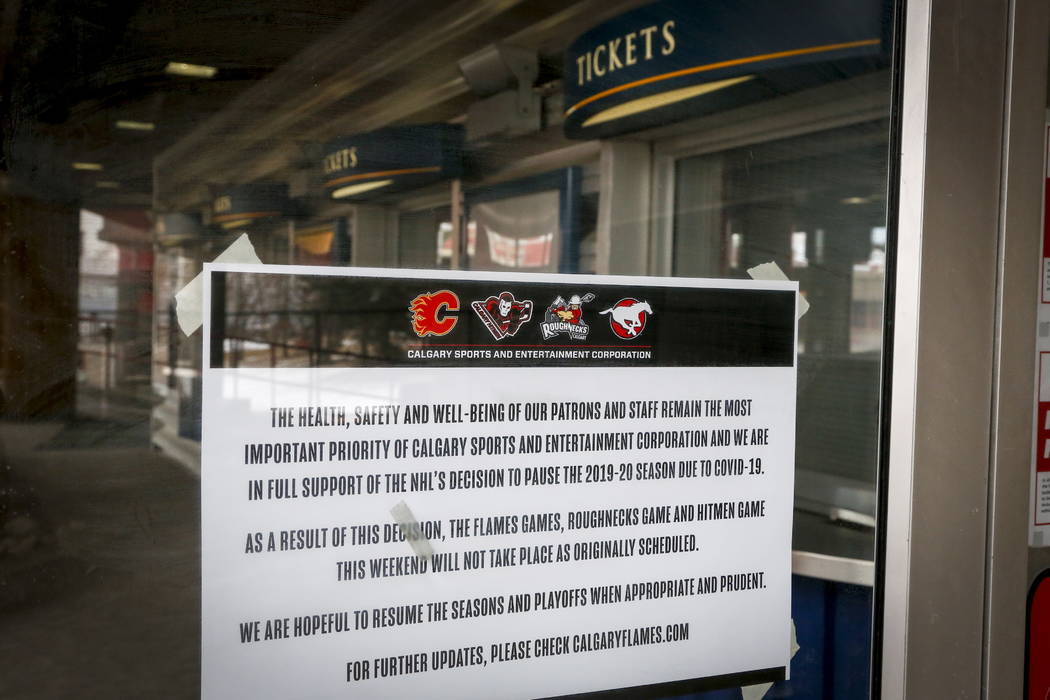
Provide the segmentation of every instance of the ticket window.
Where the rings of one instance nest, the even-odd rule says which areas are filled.
[[[292,244],[289,248],[290,263],[304,265],[346,265],[350,255],[347,217],[336,217],[331,220],[301,224],[297,222],[293,224],[289,234]]]
[[[655,194],[648,222],[658,254],[650,256],[649,271],[677,276],[750,279],[752,268],[773,261],[788,279],[797,280],[810,309],[799,320],[792,612],[800,645],[808,651],[794,660],[791,681],[771,692],[770,697],[866,697],[870,680],[876,534],[876,501],[887,246],[887,199],[890,158],[889,77],[885,72],[812,90],[809,98],[787,106],[778,99],[671,127],[649,143]],[[834,128],[818,127],[812,114],[826,108],[842,113]],[[853,111],[846,105],[859,98],[885,107]],[[834,564],[830,569],[814,567],[814,562]]]
[[[464,245],[466,269],[517,272],[593,273],[597,219],[597,202],[600,197],[595,163],[573,165],[534,176],[489,186],[480,186],[466,192],[465,200]]]
[[[886,250],[886,176],[889,124],[884,118],[823,131],[708,154],[686,156],[674,162],[673,275],[748,278],[748,269],[773,260],[791,279],[797,279],[811,307],[799,324],[799,401],[795,549],[867,560],[873,559],[879,385]]]

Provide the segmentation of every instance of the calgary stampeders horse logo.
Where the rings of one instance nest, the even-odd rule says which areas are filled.
[[[632,340],[640,336],[646,326],[649,316],[654,313],[649,303],[628,297],[620,300],[610,308],[599,312],[603,315],[609,315],[610,328],[620,339]]]
[[[415,333],[421,338],[428,335],[441,336],[448,334],[455,326],[459,320],[457,316],[448,314],[460,311],[460,302],[458,296],[450,290],[441,290],[436,292],[421,294],[414,298],[408,308],[412,313],[412,326]]]

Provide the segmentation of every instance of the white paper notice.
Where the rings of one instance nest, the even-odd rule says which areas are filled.
[[[1045,215],[1050,202],[1050,110],[1048,110],[1044,156],[1044,219],[1041,256],[1042,260],[1039,299],[1037,304],[1036,371],[1037,382],[1035,387],[1031,465],[1031,485],[1029,527],[1029,545],[1036,547],[1050,547],[1050,222]]]
[[[795,408],[796,283],[545,275],[508,275],[321,268],[256,268],[225,265],[207,267],[202,465],[202,697],[207,698],[506,698],[545,697],[682,681],[699,690],[781,679],[789,658],[791,537]],[[280,301],[302,312],[281,319],[289,333],[314,339],[307,352],[270,351],[271,330],[245,316],[265,316],[249,289],[271,287],[279,277],[292,291]],[[218,324],[210,303],[213,284],[225,284],[226,317]],[[411,544],[423,542],[433,554],[421,557]]]

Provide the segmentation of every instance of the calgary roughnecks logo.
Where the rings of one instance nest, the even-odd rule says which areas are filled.
[[[625,298],[620,300],[610,308],[599,312],[603,315],[609,314],[610,329],[621,339],[630,340],[637,338],[643,331],[647,323],[648,317],[654,313],[649,303],[632,298]]]
[[[540,324],[543,337],[546,341],[561,333],[565,333],[574,340],[586,340],[590,329],[582,317],[582,305],[593,300],[596,296],[592,293],[588,293],[582,296],[572,295],[568,301],[559,296],[552,302],[545,313],[544,322]]]
[[[474,301],[471,305],[475,312],[495,339],[500,340],[515,335],[524,323],[528,322],[532,316],[533,304],[531,300],[516,301],[512,293],[505,291],[496,296],[491,296],[483,301]]]
[[[449,312],[458,312],[460,308],[460,302],[456,294],[448,290],[442,290],[437,292],[421,294],[414,298],[408,308],[412,313],[412,327],[416,334],[421,338],[428,335],[441,336],[448,334],[458,322],[458,316],[448,315]]]

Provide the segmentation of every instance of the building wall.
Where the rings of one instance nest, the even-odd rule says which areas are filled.
[[[78,209],[72,205],[6,194],[0,196],[0,417],[20,419],[36,419],[68,415],[74,409],[77,360],[77,293],[79,258]]]

